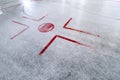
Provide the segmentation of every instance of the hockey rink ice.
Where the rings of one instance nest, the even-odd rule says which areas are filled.
[[[120,0],[0,0],[0,80],[120,80]]]

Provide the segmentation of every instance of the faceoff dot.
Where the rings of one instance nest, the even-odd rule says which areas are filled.
[[[44,23],[38,27],[38,30],[41,32],[48,32],[53,30],[54,28],[54,24],[50,23]]]

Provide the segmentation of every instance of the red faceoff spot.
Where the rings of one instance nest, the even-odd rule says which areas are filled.
[[[38,30],[41,32],[48,32],[54,29],[54,24],[50,23],[44,23],[38,27]]]

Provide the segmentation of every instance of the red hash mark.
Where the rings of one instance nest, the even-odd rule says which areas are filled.
[[[38,19],[35,19],[24,16],[22,16],[22,18],[29,19],[37,22],[43,20],[47,15],[44,16]]]
[[[17,34],[10,38],[11,40],[15,38],[27,30],[30,26],[27,25],[20,22],[14,21],[13,19],[12,23],[13,22],[20,25],[27,27],[26,28],[19,32]],[[34,21],[37,21],[35,20],[40,21],[46,17],[47,16],[44,16],[39,19],[40,20],[35,19]],[[29,18],[25,17],[28,19],[31,19]]]
[[[75,31],[83,33],[94,36],[99,37],[101,36],[99,35],[98,35],[88,32],[81,30],[79,30],[67,27],[67,26],[70,22],[72,19],[71,17],[65,24],[63,27],[63,28]]]
[[[17,34],[10,38],[11,40],[15,38],[27,30],[29,27],[28,25],[15,21],[12,21],[12,22],[25,26],[26,28],[19,32]]]
[[[79,42],[65,37],[59,35],[55,35],[57,36],[54,36],[48,44],[43,48],[39,54],[40,55],[42,55],[53,42],[58,38],[59,38],[72,42],[77,44],[80,45],[91,48],[94,48],[92,46],[84,44]]]

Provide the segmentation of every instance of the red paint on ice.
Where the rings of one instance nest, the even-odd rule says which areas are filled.
[[[43,20],[47,15],[44,16],[38,19],[34,19],[29,17],[23,16],[22,17],[22,18],[29,19],[34,21],[38,21],[36,22]]]
[[[45,23],[41,25],[38,27],[38,30],[41,32],[48,32],[54,29],[54,24],[50,23]]]
[[[72,28],[70,28],[67,26],[70,22],[72,19],[71,17],[65,24],[63,27],[63,28],[68,29],[74,31],[83,33],[94,36],[99,37],[101,36],[99,35],[98,35],[88,32],[85,31]]]
[[[79,45],[86,46],[84,47],[94,48],[92,46],[82,43],[79,42],[65,37],[59,35],[55,35],[57,36],[54,36],[46,46],[40,51],[39,55],[42,55],[53,42],[58,38],[59,38],[69,41],[73,43],[75,43]]]
[[[28,25],[15,21],[11,21],[13,22],[20,25],[27,27],[26,28],[19,32],[17,34],[10,38],[11,40],[15,38],[27,30],[29,27]]]

